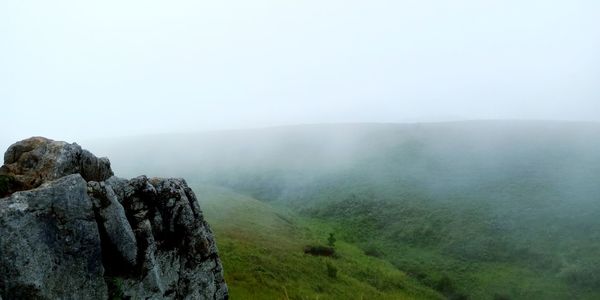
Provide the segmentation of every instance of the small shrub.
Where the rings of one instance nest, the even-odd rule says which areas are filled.
[[[330,233],[328,239],[328,245],[332,248],[336,247],[335,246],[336,239],[334,235],[334,233]]]

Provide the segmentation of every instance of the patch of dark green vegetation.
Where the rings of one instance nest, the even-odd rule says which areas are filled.
[[[129,297],[125,297],[123,293],[123,285],[124,283],[122,278],[118,277],[105,277],[105,281],[107,285],[108,295],[108,299],[111,300],[125,300],[129,299]]]
[[[318,245],[314,246],[309,246],[304,247],[304,253],[307,254],[318,256],[335,257],[336,253],[335,254],[335,249],[331,247]]]

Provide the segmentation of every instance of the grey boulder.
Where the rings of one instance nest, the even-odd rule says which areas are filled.
[[[37,189],[15,193],[8,198],[0,199],[0,295],[5,299],[107,299],[107,289],[103,278],[104,270],[101,258],[101,243],[92,205],[87,193],[87,184],[79,174],[73,174],[43,185]]]

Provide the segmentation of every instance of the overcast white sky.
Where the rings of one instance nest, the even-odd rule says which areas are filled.
[[[600,120],[600,1],[563,0],[443,1],[422,0],[400,1],[305,0],[301,1],[261,0],[247,1],[50,1],[0,0],[0,84],[1,118],[0,145],[5,146],[21,138],[37,135],[72,141],[83,138],[225,128],[240,128],[303,123],[341,122],[389,122],[519,118],[524,119]]]

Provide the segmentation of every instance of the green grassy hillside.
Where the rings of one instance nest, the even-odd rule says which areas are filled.
[[[197,186],[193,188],[199,196],[199,200],[205,216],[215,233],[232,299],[442,299],[441,295],[408,276],[386,261],[366,255],[354,245],[341,241],[335,243],[338,257],[334,258],[314,256],[303,253],[303,248],[308,245],[325,244],[328,234],[333,229],[327,224],[304,218],[300,218],[291,213],[281,209],[277,209],[250,197],[241,195],[226,189],[208,186]],[[328,268],[336,270],[336,275],[329,274]]]
[[[114,143],[105,142],[96,152],[110,155],[117,173],[134,175],[147,170],[149,175],[183,176],[194,182],[223,186],[277,208],[288,210],[303,218],[320,221],[309,227],[316,233],[320,225],[336,233],[340,240],[370,256],[389,263],[423,285],[436,290],[448,298],[495,299],[600,299],[600,125],[591,123],[543,122],[493,122],[489,121],[428,124],[368,124],[320,125],[168,136],[141,137]],[[272,227],[288,228],[282,223]],[[299,261],[290,261],[290,265],[299,265]],[[373,285],[379,290],[387,285]],[[326,232],[317,239],[325,239]],[[263,259],[269,255],[255,255]]]

